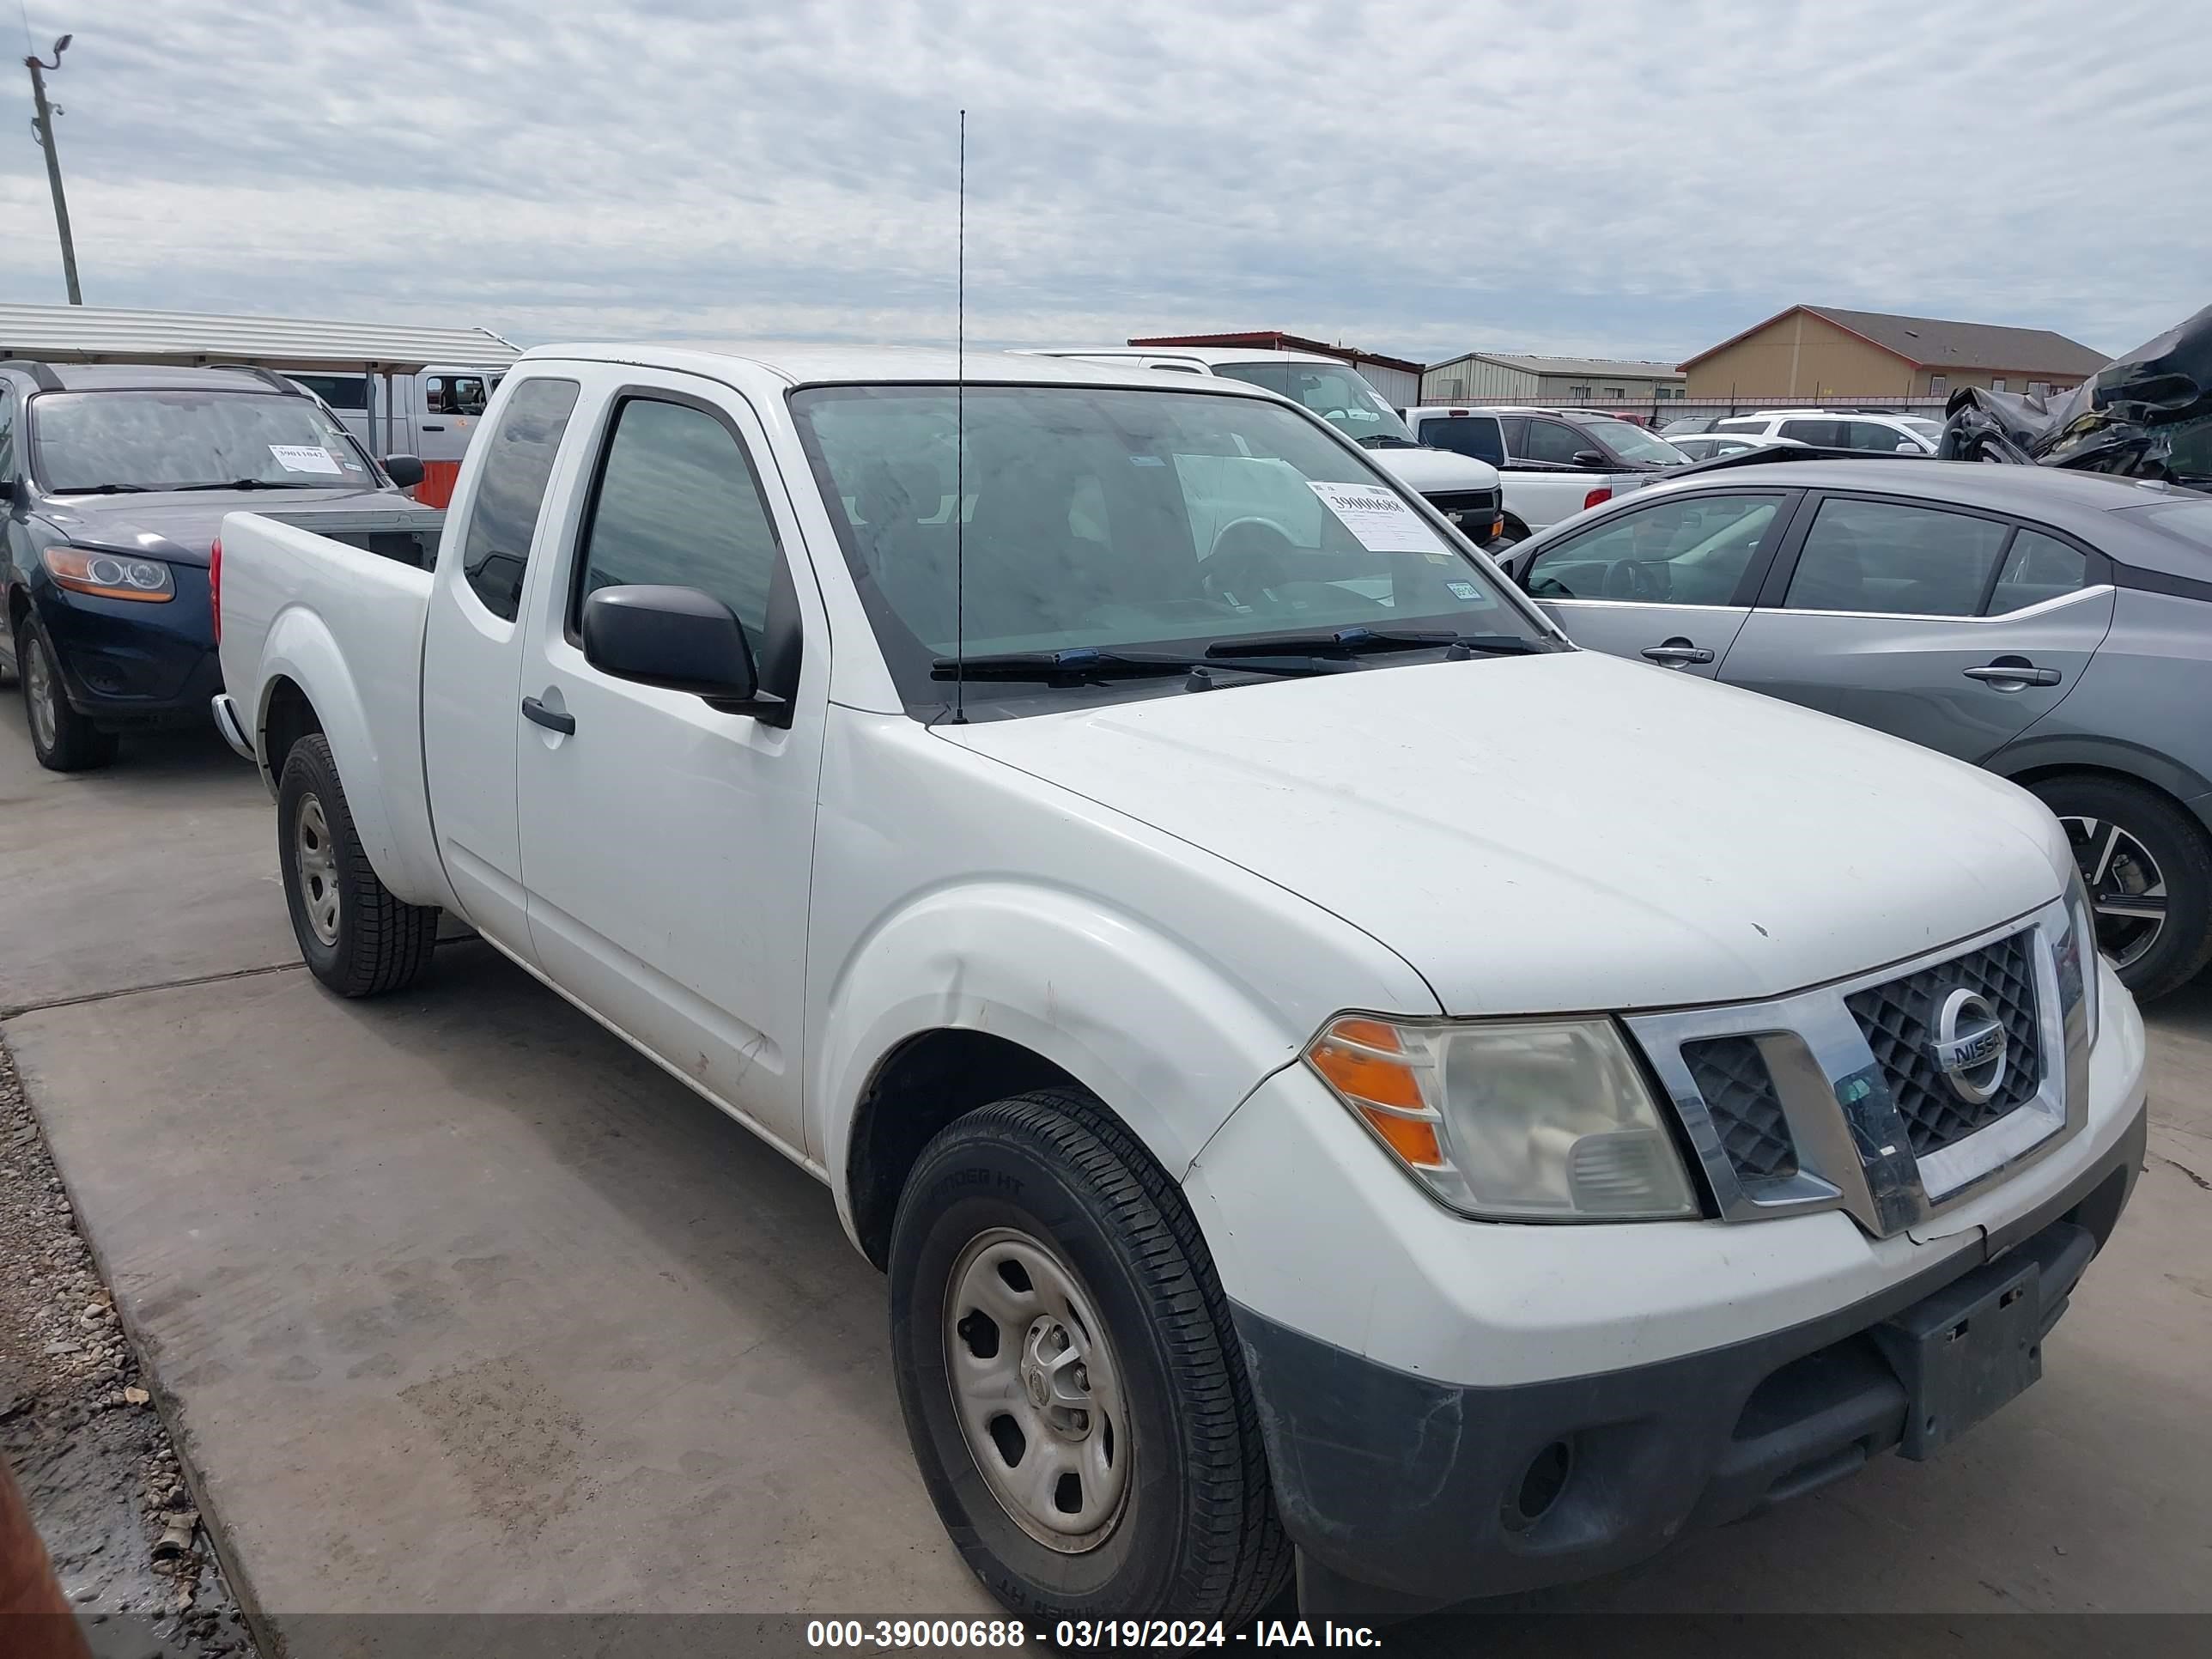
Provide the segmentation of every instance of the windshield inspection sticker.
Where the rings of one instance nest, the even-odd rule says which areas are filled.
[[[289,471],[337,476],[341,476],[341,469],[337,460],[327,449],[319,446],[270,444],[267,448],[283,468]]]
[[[1363,547],[1371,551],[1435,554],[1447,550],[1437,536],[1397,494],[1380,486],[1309,481],[1309,487],[1352,532]]]

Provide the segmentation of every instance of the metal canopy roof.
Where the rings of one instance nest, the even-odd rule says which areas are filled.
[[[0,358],[23,357],[54,362],[244,363],[288,372],[373,368],[378,373],[412,373],[435,363],[491,367],[512,362],[521,349],[483,328],[436,328],[120,308],[0,303]]]

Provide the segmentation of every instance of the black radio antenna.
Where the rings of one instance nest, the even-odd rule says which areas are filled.
[[[956,595],[955,696],[951,723],[964,724],[964,243],[965,109],[959,111],[956,312],[956,490],[954,504]]]

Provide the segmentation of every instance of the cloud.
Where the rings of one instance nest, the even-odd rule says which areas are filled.
[[[77,37],[52,85],[87,297],[91,302],[487,325],[520,340],[635,335],[945,340],[951,334],[956,110],[969,108],[969,337],[1008,344],[1270,325],[1433,360],[1475,346],[1678,357],[1797,301],[2050,326],[2117,351],[2201,306],[2208,185],[2189,160],[2212,145],[2212,112],[2183,53],[2156,47],[2186,25],[2158,0],[2025,0],[2001,13],[1921,3],[1359,7],[1122,0],[1110,7],[970,0],[807,6],[657,0],[618,12],[557,0],[79,3],[32,15]],[[8,148],[0,198],[18,233],[0,246],[0,290],[18,300],[61,297],[39,155],[28,143]]]

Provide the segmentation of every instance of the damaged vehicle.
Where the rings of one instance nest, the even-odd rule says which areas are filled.
[[[1942,459],[2047,465],[2155,479],[2212,494],[2212,305],[2116,360],[2054,404],[2036,397],[1962,387],[1950,400],[1938,453]]]

